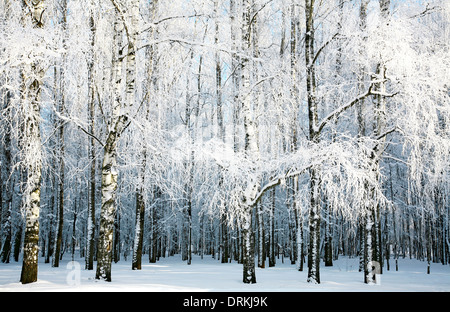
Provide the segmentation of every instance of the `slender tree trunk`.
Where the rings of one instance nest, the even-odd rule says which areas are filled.
[[[374,283],[374,276],[372,267],[373,265],[373,249],[372,245],[373,239],[373,216],[371,212],[367,210],[366,216],[364,222],[364,263],[363,261],[364,267],[364,282],[369,284]]]
[[[318,190],[320,186],[318,174],[316,169],[310,169],[310,183],[311,193],[309,219],[309,233],[310,235],[309,240],[308,263],[308,282],[317,284],[320,283],[320,233],[321,213]]]
[[[239,139],[239,129],[240,113],[242,104],[239,99],[240,87],[241,70],[240,59],[238,54],[231,54],[231,63],[233,71],[232,74],[232,88],[233,110],[233,145],[235,153],[239,150],[240,137]],[[233,51],[239,50],[241,48],[238,44],[238,38],[235,36],[238,34],[239,24],[240,19],[238,14],[236,0],[230,0],[230,21],[231,47]]]
[[[151,206],[149,215],[150,219],[150,230],[149,263],[156,263],[158,256],[158,242],[159,238],[158,231],[158,211],[161,206],[158,202],[163,198],[159,187],[155,185],[153,188],[153,203]],[[156,72],[157,68],[157,44],[149,46],[146,52],[147,54],[146,61],[147,59],[147,94],[148,98],[147,111],[147,120],[149,117],[150,102],[152,101],[151,94],[156,94],[157,88]],[[148,5],[150,21],[155,21],[158,13],[158,0],[154,0]],[[149,40],[155,40],[157,33],[155,28],[152,28],[149,35]],[[157,127],[161,126],[159,120],[157,120]]]
[[[144,226],[145,214],[145,199],[144,195],[145,185],[146,168],[147,164],[147,157],[146,144],[144,143],[141,154],[141,160],[139,183],[140,184],[136,192],[136,213],[135,234],[133,250],[132,267],[133,271],[134,269],[140,270],[141,268],[143,248]],[[147,109],[146,120],[149,116],[149,110]]]
[[[115,217],[114,224],[114,230],[113,251],[113,258],[115,263],[118,263],[120,260],[122,247],[121,249],[121,235],[120,237],[121,230],[121,214],[117,212]]]
[[[264,210],[263,204],[259,203],[258,202],[256,210],[258,226],[258,267],[263,268],[265,268],[265,239],[264,220],[264,213],[263,208]]]
[[[306,21],[305,48],[307,96],[309,123],[309,140],[316,144],[320,142],[319,133],[316,129],[318,122],[318,111],[316,95],[316,80],[314,59],[315,55],[314,40],[314,0],[305,0],[305,17]],[[308,282],[313,283],[320,283],[320,231],[321,213],[319,168],[316,167],[309,169],[310,183],[309,233],[308,270]]]
[[[78,198],[79,199],[75,199],[74,204],[73,217],[72,224],[72,228],[71,247],[72,247],[71,252],[72,261],[74,261],[75,254],[75,250],[77,243],[77,236],[76,225],[78,214],[78,206],[80,199]]]
[[[37,281],[37,273],[39,230],[40,196],[41,188],[42,150],[40,132],[40,109],[39,105],[40,93],[40,81],[34,80],[30,86],[30,97],[31,103],[27,104],[30,112],[26,118],[26,123],[25,130],[26,136],[29,141],[29,147],[33,146],[33,156],[34,160],[29,164],[27,164],[27,185],[25,191],[25,198],[24,202],[26,214],[26,222],[24,242],[24,248],[23,263],[21,277],[22,284],[25,284]]]
[[[325,266],[333,266],[332,237],[332,221],[331,212],[329,208],[325,202],[326,211],[323,212],[326,214],[325,235],[324,250],[324,254]]]
[[[143,246],[145,211],[145,182],[147,163],[147,144],[144,142],[141,148],[141,165],[139,169],[139,185],[136,194],[136,215],[135,234],[133,250],[132,267],[133,271],[134,269],[140,270],[142,261]],[[147,71],[148,75],[150,80],[152,71],[151,66],[153,66],[152,60],[149,60]],[[145,120],[149,120],[150,112],[149,104],[147,102],[147,107],[145,115]],[[135,66],[135,61],[130,65]],[[150,53],[150,57],[154,57],[152,53]],[[138,8],[134,8],[135,12]],[[135,21],[133,25],[137,24]],[[136,73],[130,73],[134,75]]]
[[[13,188],[13,175],[11,163],[12,158],[11,151],[12,147],[11,134],[12,127],[7,124],[4,136],[4,145],[1,162],[2,164],[0,171],[0,199],[1,227],[0,254],[1,262],[5,263],[9,263],[11,251],[12,229],[12,216],[11,214],[12,210]],[[8,90],[5,97],[4,110],[8,116],[12,116],[11,94]]]
[[[275,237],[275,193],[276,191],[274,187],[271,192],[271,202],[269,210],[269,267],[274,267],[276,262],[275,251],[275,244],[276,246]]]
[[[89,137],[89,154],[90,168],[89,191],[88,216],[87,224],[86,269],[89,270],[93,270],[95,243],[95,234],[96,220],[95,218],[96,184],[95,178],[96,174],[95,141],[93,136]],[[89,62],[88,67],[89,95],[88,109],[89,117],[90,129],[90,134],[95,135],[95,105],[94,101],[95,96],[94,87],[95,82],[93,69],[94,63],[93,61],[94,57],[95,35],[96,31],[93,13],[91,10],[90,15],[91,45],[92,61]]]
[[[47,239],[47,247],[45,259],[45,263],[50,263],[50,259],[53,253],[54,247],[54,235],[53,231],[54,219],[56,203],[56,198],[55,193],[56,192],[52,191],[48,204],[49,208],[48,228]],[[50,185],[55,186],[56,184],[56,174],[49,174],[51,177]],[[52,170],[56,171],[56,160],[57,159],[53,158],[50,171]]]
[[[297,219],[298,220],[297,231],[297,236],[298,256],[298,269],[299,271],[303,271],[304,260],[305,258],[304,244],[303,223],[303,214],[299,211]]]
[[[252,207],[247,206],[245,209],[245,215],[241,218],[242,226],[242,233],[243,263],[243,282],[249,284],[256,283],[255,264],[255,250],[253,230],[252,222]]]
[[[252,4],[250,0],[245,0],[243,4],[243,50],[246,55],[242,59],[242,84],[241,93],[242,113],[244,120],[245,142],[245,149],[246,157],[252,160],[257,160],[259,152],[257,142],[257,137],[256,128],[253,119],[251,97],[250,82],[251,64],[248,58],[251,48],[251,22]],[[254,171],[248,178],[246,189],[243,195],[241,222],[243,254],[243,283],[256,283],[255,266],[255,251],[253,231],[253,223],[252,218],[255,207],[254,204],[250,204],[253,200],[259,187],[258,175]]]
[[[64,223],[64,173],[65,169],[64,158],[64,123],[65,122],[61,121],[58,123],[59,133],[58,141],[59,149],[58,161],[59,165],[58,190],[59,191],[58,198],[58,214],[56,236],[54,252],[52,264],[53,267],[59,267],[59,262],[61,254],[62,235],[63,231]],[[63,112],[64,100],[64,96],[62,93],[59,105],[59,113],[62,114]],[[60,78],[61,89],[64,93],[64,89],[63,74],[61,71]]]
[[[118,176],[116,160],[117,154],[116,146],[117,142],[117,132],[112,130],[109,134],[107,143],[104,148],[104,155],[102,167],[102,183],[101,187],[102,197],[98,246],[97,257],[97,266],[96,279],[102,279],[107,281],[111,281],[111,269],[113,242],[114,224],[116,212],[116,205],[117,179]]]
[[[377,269],[377,273],[382,273],[382,266],[381,231],[380,208],[380,204],[375,200],[373,191],[368,189],[367,192],[369,196],[367,200],[369,204],[367,214],[365,238],[365,247],[366,249],[364,253],[365,257],[365,283],[374,283],[376,276],[373,271],[375,266]],[[375,108],[374,133],[375,137],[379,137],[383,133],[385,126],[385,98],[381,95],[377,95],[375,102]],[[373,162],[373,170],[379,180],[379,162],[380,156],[384,149],[384,145],[385,137],[380,139],[372,153],[371,157]],[[386,89],[385,81],[386,77],[385,73],[386,69],[384,63],[378,63],[376,71],[376,76],[381,82],[375,84],[377,91],[381,93],[385,93]],[[388,24],[390,0],[380,0],[380,9],[383,22]],[[363,0],[360,11],[361,25],[365,26],[366,11],[368,3]],[[360,131],[362,132],[363,124],[360,124]]]
[[[161,193],[158,186],[153,186],[153,203],[150,214],[151,215],[150,222],[150,235],[149,258],[149,263],[156,263],[157,259],[158,251],[158,211],[160,207],[159,201],[161,200]]]
[[[143,197],[144,191],[144,179],[142,176],[141,181],[141,185],[136,193],[136,220],[134,244],[133,248],[132,269],[135,270],[141,270],[142,259],[143,245],[144,224],[145,216],[145,208],[144,195]],[[146,162],[146,157],[144,157],[142,162]],[[145,167],[143,168],[144,173]]]
[[[194,138],[193,123],[191,119],[192,114],[190,86],[189,75],[186,80],[185,111],[185,123],[190,145],[189,156],[185,163],[185,167],[187,176],[185,187],[186,197],[185,202],[185,206],[183,209],[183,231],[184,233],[182,242],[183,246],[183,260],[187,260],[187,264],[190,265],[192,260],[192,201],[193,191],[195,158],[194,146]],[[191,50],[188,68],[191,68],[194,55],[194,51]]]
[[[126,115],[123,115],[121,110],[122,100],[120,87],[122,74],[122,61],[121,37],[122,23],[116,16],[115,25],[115,46],[118,51],[114,64],[115,94],[112,121],[111,119],[112,126],[109,127],[106,143],[103,151],[104,153],[101,171],[102,175],[101,182],[101,196],[102,200],[101,204],[99,236],[98,241],[96,279],[101,279],[107,281],[111,281],[111,271],[113,244],[114,226],[116,211],[117,180],[118,176],[117,165],[117,142],[127,120]]]
[[[41,190],[42,148],[40,129],[40,100],[42,80],[44,75],[44,70],[39,63],[36,62],[31,65],[31,81],[26,81],[28,91],[23,105],[26,113],[24,128],[25,133],[24,138],[24,145],[28,150],[26,151],[28,160],[26,162],[27,178],[24,201],[26,218],[23,257],[23,262],[20,280],[22,284],[37,282],[38,264],[39,221]],[[31,14],[32,22],[35,28],[43,28],[45,19],[45,1],[41,0],[32,1]]]
[[[215,92],[217,104],[217,114],[218,134],[221,141],[225,143],[225,131],[223,111],[222,96],[222,70],[220,54],[217,50],[215,53]],[[221,238],[222,253],[221,262],[227,264],[229,257],[228,228],[226,214],[227,216],[227,206],[225,202],[221,203],[222,207],[220,214]],[[214,42],[216,46],[219,44],[219,5],[218,0],[214,0],[214,16],[215,25],[214,38]],[[223,183],[223,172],[219,166],[219,188],[221,188]]]

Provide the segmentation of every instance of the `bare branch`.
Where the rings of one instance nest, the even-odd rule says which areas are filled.
[[[131,36],[130,35],[129,29],[122,10],[118,5],[115,0],[111,0],[112,3],[116,10],[119,14],[119,16],[123,23],[128,40],[130,40]]]
[[[340,32],[336,33],[326,42],[322,45],[316,53],[311,64],[315,64],[316,61],[319,56],[325,47],[327,47],[329,43],[335,39],[339,34],[339,33]]]
[[[380,134],[377,138],[376,136],[376,140],[380,140],[385,137],[389,134],[394,132],[397,131],[397,127],[395,126],[387,130],[384,133]]]
[[[139,31],[138,34],[148,31],[156,26],[161,23],[170,20],[175,19],[190,18],[199,17],[210,16],[206,14],[194,14],[192,15],[185,15],[171,16],[165,17],[157,21],[146,24],[144,28]]]
[[[106,145],[98,138],[93,134],[86,130],[76,119],[77,118],[69,117],[65,116],[61,114],[61,113],[54,109],[53,111],[58,118],[66,122],[70,122],[75,124],[79,129],[89,136],[93,138],[103,147]]]

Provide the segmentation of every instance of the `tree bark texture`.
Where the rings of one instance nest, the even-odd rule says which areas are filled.
[[[42,156],[42,146],[40,130],[40,100],[42,80],[45,72],[37,60],[31,66],[31,81],[25,80],[27,90],[23,105],[25,110],[24,139],[23,146],[25,146],[27,156],[26,165],[27,177],[24,203],[26,216],[23,255],[23,262],[20,280],[22,284],[32,283],[37,281],[38,264],[39,221],[41,192]],[[32,23],[35,28],[44,28],[44,23],[45,1],[36,0],[31,3],[31,13]]]
[[[306,23],[305,44],[305,48],[307,95],[309,126],[309,140],[315,144],[319,143],[320,138],[320,134],[317,129],[318,121],[318,111],[316,95],[316,79],[314,59],[315,58],[314,37],[314,0],[305,0],[305,17]],[[313,283],[320,283],[320,228],[321,214],[320,191],[320,181],[319,168],[316,167],[309,170],[310,182],[310,196],[309,229],[310,233],[308,259],[308,282]]]
[[[252,217],[255,206],[250,204],[256,196],[259,185],[257,174],[253,173],[248,178],[246,189],[244,190],[243,199],[242,227],[243,263],[243,283],[256,283],[255,266],[255,246],[253,234],[253,226]],[[241,68],[242,72],[242,85],[241,92],[242,113],[244,120],[245,144],[245,155],[250,160],[257,160],[259,152],[258,149],[256,128],[253,120],[250,83],[251,63],[248,56],[242,58]],[[242,41],[244,52],[248,55],[251,55],[251,27],[252,23],[251,18],[252,8],[252,4],[250,0],[245,0],[243,6],[243,36]]]

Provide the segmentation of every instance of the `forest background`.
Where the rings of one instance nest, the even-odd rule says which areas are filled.
[[[379,264],[381,270],[401,256],[449,265],[449,162],[450,148],[449,63],[450,5],[448,1],[339,0],[321,1],[278,0],[150,1],[128,0],[91,1],[50,0],[22,1],[1,0],[0,5],[0,153],[1,169],[0,258],[2,262],[23,260],[21,283],[36,282],[38,258],[57,267],[65,252],[85,258],[85,270],[95,270],[96,279],[112,281],[111,264],[130,256],[133,269],[140,270],[144,254],[150,263],[177,254],[190,265],[193,254],[242,263],[242,282],[256,283],[255,267],[275,266],[280,253],[302,271],[307,264],[307,282],[320,283],[320,260],[330,267],[339,256],[359,257],[365,283],[373,283],[373,265]]]

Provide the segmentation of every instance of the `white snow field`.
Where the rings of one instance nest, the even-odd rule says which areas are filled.
[[[385,267],[378,284],[368,285],[363,283],[363,273],[358,271],[358,259],[341,257],[332,267],[325,267],[322,262],[320,284],[307,284],[307,270],[300,272],[296,270],[296,266],[289,264],[286,258],[283,264],[280,257],[277,261],[277,265],[271,268],[257,269],[256,274],[257,283],[250,285],[242,283],[242,265],[234,262],[223,264],[209,256],[202,258],[194,256],[192,264],[188,265],[177,256],[162,259],[154,264],[146,263],[147,259],[143,259],[142,270],[131,270],[131,261],[121,261],[112,265],[112,282],[95,281],[95,266],[93,271],[84,270],[84,259],[79,259],[72,264],[70,254],[68,259],[64,258],[61,262],[59,268],[52,268],[50,263],[44,263],[43,259],[39,259],[38,281],[34,283],[23,285],[19,282],[22,262],[6,264],[0,263],[0,292],[36,292],[94,292],[98,291],[105,292],[226,292],[450,292],[450,265],[431,263],[431,274],[427,274],[427,263],[409,258],[399,259],[399,268],[396,272],[394,260],[390,261],[391,267],[389,271]]]

